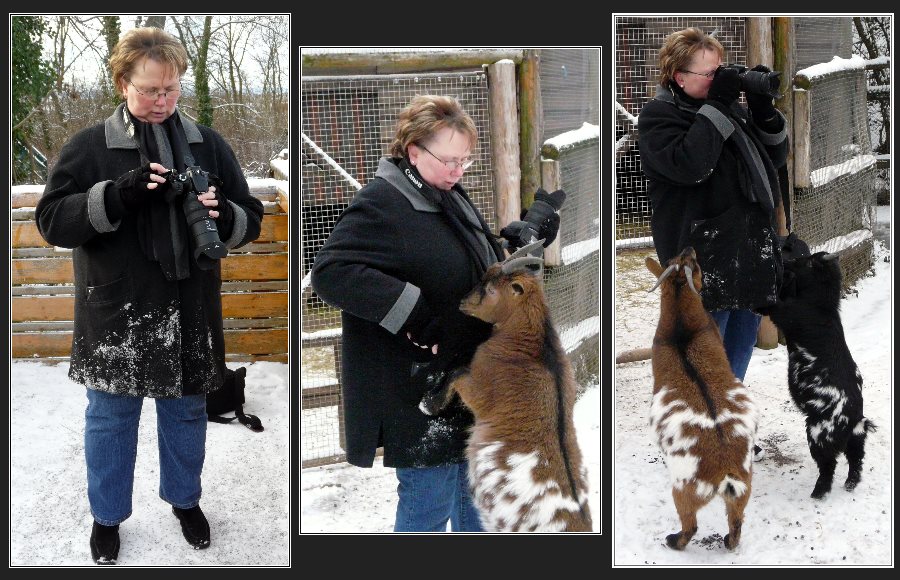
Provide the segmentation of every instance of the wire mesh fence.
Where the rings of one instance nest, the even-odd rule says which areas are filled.
[[[564,132],[580,128],[584,122],[599,124],[599,51],[595,49],[546,49],[541,51],[540,74],[543,114],[543,134],[539,136],[541,141]]]
[[[726,50],[725,62],[747,65],[746,19],[731,17],[618,17],[616,21],[616,49],[616,101],[617,105],[616,126],[616,248],[645,246],[651,244],[650,223],[651,209],[637,145],[637,118],[642,108],[655,94],[659,74],[658,53],[666,37],[673,32],[689,27],[696,27],[716,37]]]
[[[795,189],[793,201],[794,231],[816,251],[842,252],[841,263],[845,285],[851,284],[865,273],[871,265],[872,230],[875,223],[876,189],[876,158],[872,153],[867,122],[866,81],[864,69],[856,68],[832,73],[818,79],[809,89],[809,187]]]
[[[344,208],[349,204],[357,188],[353,181],[363,185],[373,178],[380,158],[386,156],[395,131],[397,114],[417,94],[453,95],[474,120],[479,136],[478,148],[473,152],[476,162],[466,173],[462,183],[493,231],[497,231],[492,176],[487,74],[479,70],[466,72],[328,77],[302,77],[302,132],[312,144],[304,139],[302,149],[301,218],[302,272],[305,276]],[[302,290],[302,407],[301,434],[303,466],[343,460],[342,436],[343,426],[340,393],[340,311],[325,305],[307,285]]]
[[[795,51],[794,56],[796,69],[799,70],[820,63],[831,61],[834,56],[849,58],[852,52],[852,18],[830,17],[804,17],[792,19]]]
[[[590,144],[562,154],[559,159],[559,187],[567,192],[567,200],[560,213],[560,237],[561,255],[560,266],[544,269],[545,291],[555,324],[559,331],[563,346],[573,364],[578,382],[581,387],[596,383],[599,366],[599,190],[599,138]]]

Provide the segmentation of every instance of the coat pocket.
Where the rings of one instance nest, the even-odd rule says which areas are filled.
[[[124,303],[130,301],[133,296],[131,278],[127,277],[122,277],[110,282],[96,285],[88,285],[85,289],[85,303],[90,305],[95,304],[105,304],[115,302],[119,302]]]

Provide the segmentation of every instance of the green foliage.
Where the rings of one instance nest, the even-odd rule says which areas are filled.
[[[14,174],[32,173],[31,157],[28,153],[32,133],[30,119],[22,123],[41,103],[53,86],[56,77],[51,64],[42,57],[42,35],[53,33],[40,16],[13,16],[11,37],[12,51],[12,135],[15,151]]]
[[[13,126],[17,125],[36,106],[40,103],[52,87],[55,77],[51,64],[42,58],[41,36],[49,32],[45,22],[38,16],[13,16],[12,21],[12,100]]]

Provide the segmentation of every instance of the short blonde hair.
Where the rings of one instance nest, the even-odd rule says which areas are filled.
[[[463,109],[459,102],[453,96],[416,95],[399,114],[395,136],[390,146],[390,156],[406,158],[408,145],[428,141],[436,132],[448,127],[469,137],[473,149],[478,138],[478,132],[473,120]]]
[[[715,38],[708,35],[700,29],[691,27],[669,34],[659,52],[659,67],[660,71],[659,82],[662,86],[667,86],[674,78],[675,73],[688,65],[694,54],[701,50],[715,50],[721,60],[725,58],[725,50],[721,43]]]
[[[114,85],[117,89],[121,86],[123,80],[128,80],[137,63],[146,57],[166,66],[170,73],[177,73],[179,77],[184,74],[188,66],[188,55],[182,44],[173,36],[157,27],[144,27],[134,29],[123,35],[112,51],[109,61],[109,65]]]

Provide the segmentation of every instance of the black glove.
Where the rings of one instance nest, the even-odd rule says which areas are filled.
[[[719,67],[716,72],[708,92],[708,99],[714,100],[722,104],[728,109],[738,99],[741,88],[741,80],[737,70],[729,67]]]
[[[511,249],[522,247],[535,240],[544,239],[543,247],[548,247],[555,239],[558,233],[560,218],[558,211],[566,200],[566,194],[562,189],[549,194],[540,187],[535,194],[535,199],[530,207],[522,216],[522,220],[511,222],[500,231],[500,236],[507,240]]]
[[[218,223],[231,225],[234,217],[234,211],[227,199],[223,196],[218,187],[216,187],[216,191],[214,192],[215,198],[218,202],[218,206],[209,209],[214,210],[219,212],[219,217],[215,218]]]
[[[168,182],[160,183],[153,189],[148,189],[149,183],[157,183],[150,179],[150,175],[156,173],[150,169],[150,163],[130,171],[119,177],[112,185],[117,190],[122,203],[128,211],[135,211],[151,200],[153,195],[158,195],[168,187]]]
[[[419,299],[408,317],[406,322],[401,329],[401,332],[409,335],[411,341],[416,345],[422,348],[430,348],[439,343],[443,334],[443,325],[439,318],[435,317],[424,298],[421,294]]]
[[[770,94],[753,92],[745,92],[749,110],[750,110],[754,121],[761,127],[765,129],[769,132],[774,132],[778,130],[777,115],[773,102],[773,98]],[[750,70],[766,74],[771,71],[765,65],[758,65]],[[780,86],[780,78],[775,77],[771,82],[775,85],[772,92],[777,92],[778,86]]]

